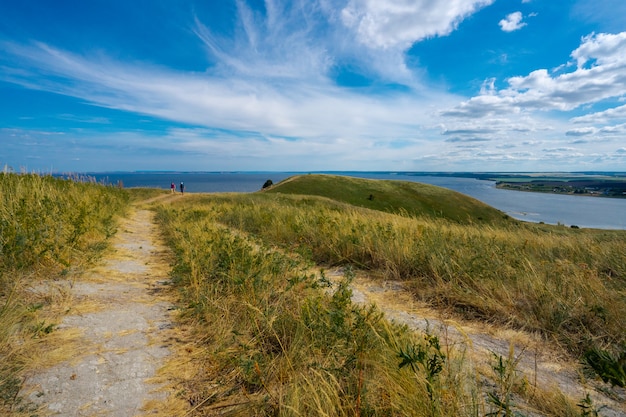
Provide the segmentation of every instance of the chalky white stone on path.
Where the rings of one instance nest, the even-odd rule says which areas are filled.
[[[160,292],[166,285],[168,266],[163,256],[165,248],[155,241],[156,231],[149,211],[137,211],[120,226],[120,230],[113,240],[114,252],[105,258],[101,265],[87,272],[72,285],[72,294],[78,307],[67,315],[55,331],[78,330],[82,333],[79,355],[71,360],[37,372],[28,378],[22,393],[27,399],[41,407],[47,415],[72,417],[83,416],[99,416],[126,417],[148,415],[151,411],[143,408],[147,401],[164,399],[165,394],[157,391],[159,387],[146,380],[154,377],[168,355],[164,333],[170,327],[169,304]],[[81,312],[81,306],[91,306],[88,311]]]

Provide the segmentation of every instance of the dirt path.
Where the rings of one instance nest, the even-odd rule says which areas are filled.
[[[75,417],[86,416],[126,417],[159,414],[160,405],[167,396],[158,390],[160,386],[152,381],[168,355],[167,332],[171,326],[169,310],[171,305],[165,291],[168,278],[169,266],[166,249],[159,240],[151,211],[135,210],[121,222],[118,233],[113,239],[113,251],[106,256],[99,266],[85,273],[80,279],[68,284],[72,300],[72,308],[55,331],[57,339],[67,332],[69,343],[67,347],[77,353],[75,357],[30,376],[27,380],[23,392],[24,397],[41,407],[43,415]],[[70,337],[78,332],[79,337]]]
[[[626,390],[609,386],[596,381],[582,381],[578,365],[560,357],[541,340],[521,331],[508,330],[470,323],[455,322],[444,318],[435,311],[419,304],[400,282],[383,282],[358,275],[351,284],[353,294],[352,301],[359,304],[375,304],[389,319],[419,331],[426,331],[439,337],[443,345],[466,351],[478,370],[488,374],[490,365],[493,361],[493,353],[506,359],[513,344],[518,373],[530,384],[545,389],[556,387],[573,400],[580,402],[588,392],[593,399],[595,406],[602,410],[598,414],[604,417],[626,417]],[[344,270],[325,271],[326,276],[333,280],[339,280],[344,274]]]

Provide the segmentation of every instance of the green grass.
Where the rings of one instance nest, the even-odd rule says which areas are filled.
[[[532,331],[559,342],[570,352],[579,355],[588,348],[589,343],[605,344],[617,348],[624,342],[622,310],[626,310],[626,233],[618,231],[572,230],[568,228],[513,222],[505,226],[462,224],[440,219],[406,217],[352,207],[317,197],[261,193],[252,195],[213,196],[197,199],[198,204],[209,206],[216,220],[257,237],[269,245],[278,245],[286,250],[299,253],[321,265],[351,265],[376,272],[388,278],[405,280],[413,289],[417,298],[465,317],[510,325]]]
[[[365,179],[342,176],[312,174],[292,177],[273,186],[264,192],[299,195],[320,196],[355,206],[392,213],[403,213],[413,216],[436,218],[441,218],[464,224],[473,223],[502,223],[510,219],[503,213],[477,200],[459,193],[444,188],[426,184],[404,181],[386,181]]]
[[[90,183],[83,183],[46,176],[24,174],[2,173],[0,177],[0,324],[0,408],[0,414],[17,409],[19,401],[17,394],[21,384],[21,372],[28,364],[28,355],[32,354],[32,341],[53,331],[54,325],[39,319],[39,311],[55,300],[51,297],[37,299],[29,289],[41,279],[56,279],[93,260],[105,246],[106,239],[115,233],[115,216],[122,213],[128,202],[128,195],[125,191]]]

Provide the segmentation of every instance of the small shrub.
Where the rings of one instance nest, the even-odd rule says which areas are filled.
[[[576,405],[580,408],[581,413],[581,417],[599,417],[599,411],[607,406],[603,406],[596,408],[591,397],[588,392],[584,399]]]
[[[625,387],[626,385],[626,347],[620,353],[616,354],[595,347],[590,349],[585,353],[584,357],[588,365],[592,367],[604,382],[609,383],[614,386]]]
[[[511,346],[508,357],[505,358],[501,355],[494,354],[495,363],[491,366],[494,372],[496,387],[495,389],[487,393],[487,400],[494,410],[485,415],[485,417],[502,417],[523,416],[522,414],[514,410],[513,393],[516,387],[520,383],[517,373],[517,366],[519,359],[515,359],[513,347]]]
[[[415,372],[423,372],[427,383],[426,387],[433,411],[436,415],[439,401],[438,394],[440,391],[439,374],[443,371],[446,360],[446,356],[442,353],[438,337],[425,333],[424,338],[425,344],[413,344],[404,349],[400,349],[398,356],[401,360],[399,368],[408,366]]]

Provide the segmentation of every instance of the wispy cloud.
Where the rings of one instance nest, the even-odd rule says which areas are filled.
[[[604,26],[608,26],[612,30],[616,31],[623,30],[624,26],[624,21],[623,16],[626,16],[626,2],[619,0],[605,0],[601,1],[593,0],[575,0],[573,4],[572,12],[573,16],[588,22],[600,23]]]
[[[26,44],[5,41],[0,58],[6,69],[0,78],[30,88],[76,97],[99,106],[138,113],[201,127],[216,128],[276,137],[309,138],[344,138],[355,142],[377,137],[384,141],[410,140],[429,131],[436,132],[432,116],[443,102],[451,104],[458,99],[453,96],[433,90],[419,83],[406,67],[403,49],[426,37],[448,34],[463,19],[480,8],[491,4],[493,0],[455,0],[446,5],[420,0],[398,6],[398,2],[352,0],[342,9],[332,8],[327,1],[296,2],[267,0],[264,14],[253,9],[243,0],[238,0],[235,36],[229,39],[215,33],[196,18],[192,30],[205,47],[211,65],[206,72],[183,72],[140,62],[122,63],[102,53],[81,54],[64,50],[42,42]],[[410,86],[410,91],[380,94],[337,86],[330,75],[337,62],[356,62],[364,71],[382,78],[382,83],[397,82]],[[341,41],[346,37],[363,41],[359,43]],[[364,31],[365,21],[373,24]],[[403,11],[411,12],[406,21]],[[10,62],[21,62],[18,68]]]
[[[193,31],[204,43],[215,66],[210,72],[215,75],[230,77],[234,74],[238,76],[257,79],[309,79],[311,83],[320,81],[320,77],[327,73],[333,62],[333,56],[328,47],[332,42],[333,32],[322,9],[317,2],[284,2],[273,0],[266,0],[266,15],[261,15],[242,0],[237,0],[237,17],[234,38],[226,38],[215,34],[196,17]]]
[[[255,8],[245,0],[235,0],[236,14],[227,34],[191,15],[185,41],[204,48],[206,68],[195,72],[165,67],[146,62],[123,60],[105,49],[85,53],[44,42],[0,41],[0,81],[77,98],[87,104],[123,111],[75,114],[75,107],[59,111],[55,118],[80,125],[80,129],[67,129],[57,138],[69,151],[56,157],[86,161],[99,155],[88,138],[95,133],[103,155],[151,155],[155,168],[166,162],[168,148],[199,170],[208,162],[215,170],[226,169],[233,164],[271,170],[278,159],[282,169],[383,168],[437,170],[480,169],[488,162],[501,169],[514,162],[519,169],[532,170],[537,164],[558,162],[572,166],[595,159],[621,162],[616,151],[626,129],[626,105],[606,109],[626,97],[626,32],[615,34],[592,34],[581,39],[580,46],[571,53],[571,59],[556,70],[541,69],[503,81],[488,77],[475,97],[458,96],[422,79],[419,57],[408,52],[417,41],[450,35],[465,18],[491,5],[495,0],[453,0],[445,3],[426,0],[316,0],[306,1],[264,0],[264,8]],[[15,147],[28,135],[28,157],[43,158],[53,144],[45,132],[0,130],[0,138]],[[115,117],[124,114],[153,116],[160,128],[143,130],[139,122],[130,133],[115,123]],[[337,82],[336,74],[348,66],[370,81],[367,87],[348,88]],[[519,28],[525,24],[522,14],[517,18],[509,14],[506,25]],[[576,116],[552,117],[553,113],[576,111]],[[111,134],[118,127],[121,133]]]
[[[86,57],[60,50],[38,42],[32,45],[5,44],[5,50],[18,57],[23,64],[20,72],[9,75],[9,80],[29,88],[44,90],[80,98],[100,106],[135,112],[199,126],[263,133],[268,135],[305,138],[318,137],[344,137],[354,139],[373,137],[411,138],[428,123],[429,114],[414,109],[429,108],[426,99],[404,94],[396,94],[381,96],[368,96],[326,83],[311,84],[306,82],[260,82],[243,77],[222,78],[200,73],[182,73],[143,64],[123,64],[102,56]]]

